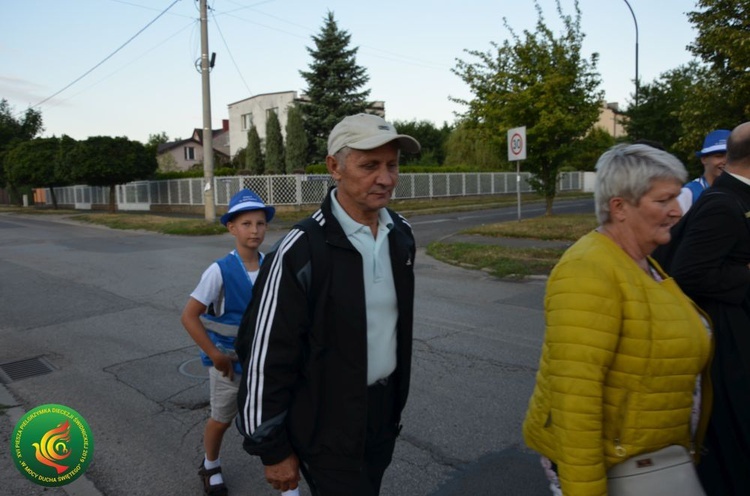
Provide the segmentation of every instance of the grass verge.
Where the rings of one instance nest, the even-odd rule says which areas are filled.
[[[598,223],[594,215],[590,214],[561,214],[552,216],[547,216],[495,224],[480,226],[462,231],[463,234],[475,234],[493,237],[530,238],[544,240],[552,240],[575,241],[585,234],[597,227]]]
[[[469,243],[450,243],[434,242],[427,246],[427,254],[446,263],[472,269],[481,270],[497,277],[518,280],[534,275],[547,275],[562,256],[564,249],[550,248],[517,248],[500,245],[481,245]],[[566,214],[486,225],[462,231],[463,234],[476,234],[493,237],[531,238],[545,240],[553,240],[574,241],[598,226],[595,218],[592,214]]]
[[[106,226],[114,229],[133,230],[144,230],[168,234],[198,236],[223,234],[227,232],[227,228],[220,223],[210,223],[200,219],[185,219],[153,215],[137,215],[122,213],[109,214],[98,213],[96,214],[85,214],[70,216],[73,220]]]
[[[466,243],[446,243],[434,242],[429,244],[426,251],[428,255],[449,264],[484,271],[496,277],[520,280],[533,275],[547,275],[558,261],[564,251],[560,249],[532,248],[512,248],[504,246],[491,246]]]

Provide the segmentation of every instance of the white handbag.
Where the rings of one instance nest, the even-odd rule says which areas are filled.
[[[608,472],[608,496],[661,496],[668,495],[691,496],[706,496],[699,480],[690,454],[685,447],[678,445],[672,445],[660,450],[635,456],[611,468]]]

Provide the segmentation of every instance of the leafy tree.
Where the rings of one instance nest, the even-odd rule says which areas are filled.
[[[597,121],[603,94],[599,89],[600,80],[596,68],[599,54],[592,54],[590,61],[581,56],[581,47],[584,36],[580,28],[581,14],[578,1],[574,2],[575,16],[565,15],[561,9],[560,0],[556,0],[557,12],[564,26],[563,31],[558,37],[546,26],[539,1],[534,1],[538,16],[535,32],[524,30],[523,36],[516,34],[504,18],[504,24],[512,36],[512,42],[507,40],[502,44],[492,43],[493,51],[465,51],[480,61],[472,63],[459,60],[453,71],[468,84],[475,97],[470,101],[452,99],[469,107],[463,117],[486,139],[505,144],[508,129],[526,125],[528,157],[521,166],[534,174],[531,186],[546,198],[546,213],[551,216],[559,169],[575,156],[580,141]]]
[[[71,158],[72,152],[79,142],[67,135],[62,135],[60,139],[58,150],[58,155],[55,161],[55,174],[59,177],[65,180],[66,184],[72,184],[74,181],[74,176],[72,172],[74,164]]]
[[[692,92],[693,82],[699,73],[700,69],[696,61],[662,73],[653,83],[642,85],[639,89],[639,103],[637,107],[631,105],[626,112],[627,119],[623,120],[623,124],[631,140],[644,139],[656,141],[662,144],[667,151],[676,155],[680,154],[677,144],[684,133],[680,120],[680,112]]]
[[[69,178],[62,167],[57,166],[61,156],[61,138],[51,137],[53,138],[39,138],[28,141],[17,142],[17,145],[10,149],[5,156],[5,168],[8,179],[13,185],[50,188],[53,207],[57,210],[57,202],[53,188],[70,184]]]
[[[20,118],[14,116],[14,110],[5,98],[0,100],[0,187],[4,186],[8,181],[4,172],[4,157],[7,152],[19,142],[31,140],[43,131],[43,122],[41,112],[30,108]],[[21,199],[17,192],[15,185],[10,182],[11,191],[20,203]]]
[[[280,124],[278,117],[275,112],[270,112],[266,124],[265,160],[265,167],[266,173],[273,174],[281,174],[284,170],[284,147]]]
[[[256,127],[252,126],[248,131],[247,136],[247,146],[245,149],[245,168],[255,175],[261,175],[264,171],[264,159],[259,136]]]
[[[701,10],[687,13],[688,19],[698,31],[698,35],[694,43],[688,46],[691,52],[705,63],[724,81],[731,81],[737,89],[728,96],[738,108],[742,109],[746,116],[750,111],[750,101],[747,97],[750,87],[750,75],[747,70],[750,65],[750,53],[747,49],[747,45],[750,41],[750,32],[747,21],[750,16],[750,0],[698,0],[697,5]]]
[[[486,139],[481,130],[467,121],[463,121],[458,123],[446,140],[445,146],[446,154],[444,165],[449,166],[468,166],[475,170],[510,170],[505,153],[507,148],[502,147],[502,143],[495,139]]]
[[[698,31],[697,39],[687,48],[702,61],[703,65],[696,75],[689,95],[680,111],[680,120],[683,130],[682,136],[676,147],[682,156],[692,158],[692,153],[697,150],[706,134],[716,128],[730,129],[750,118],[750,73],[746,70],[750,65],[750,54],[746,48],[750,43],[750,31],[747,27],[747,20],[750,16],[750,0],[697,0],[696,5],[699,10],[687,13],[688,19]]]
[[[177,161],[172,154],[167,153],[156,157],[158,165],[158,170],[162,172],[174,172],[178,171],[178,165]],[[151,148],[148,148],[148,145],[146,145],[150,154],[151,152]]]
[[[147,150],[155,156],[157,155],[159,145],[171,142],[166,132],[161,132],[156,134],[150,134],[146,145]]]
[[[285,128],[286,133],[285,168],[285,172],[288,174],[298,170],[303,170],[307,162],[308,144],[307,135],[304,126],[302,111],[297,105],[293,105],[288,108],[287,121]]]
[[[302,107],[305,125],[309,139],[309,157],[312,161],[319,162],[323,161],[327,153],[327,138],[331,129],[345,116],[365,111],[368,106],[367,99],[371,90],[360,89],[370,80],[365,68],[356,64],[356,54],[359,48],[349,48],[351,34],[338,28],[333,13],[329,11],[319,34],[312,37],[316,48],[306,47],[313,60],[309,66],[309,71],[299,71],[307,84],[305,92],[310,101]]]
[[[567,167],[572,170],[589,171],[594,171],[596,163],[601,154],[611,147],[616,144],[616,139],[604,129],[594,126],[584,138],[579,141],[576,152],[571,160],[566,163]]]
[[[421,146],[421,151],[417,154],[402,155],[400,158],[401,165],[442,165],[445,160],[445,145],[452,128],[445,122],[441,128],[437,128],[432,122],[424,120],[420,121],[415,120],[411,121],[397,121],[392,123],[399,133],[410,135],[419,141]]]
[[[146,147],[138,141],[132,141],[124,137],[116,137],[99,136],[91,137],[84,141],[79,141],[70,151],[67,156],[67,160],[74,165],[71,169],[71,179],[75,182],[79,182],[93,186],[109,186],[109,212],[115,212],[116,208],[115,201],[116,197],[115,190],[116,185],[146,178],[153,174],[157,167],[156,157],[149,153]]]

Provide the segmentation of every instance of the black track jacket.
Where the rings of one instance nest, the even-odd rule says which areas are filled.
[[[267,255],[254,288],[253,297],[239,330],[237,352],[244,367],[238,398],[239,413],[236,422],[245,439],[243,445],[248,453],[260,456],[265,465],[277,464],[294,452],[306,462],[327,468],[357,470],[361,467],[366,435],[367,397],[367,356],[365,299],[362,260],[360,254],[351,244],[331,211],[331,190],[319,209],[311,216],[323,230],[308,234],[297,225],[279,242],[275,251]],[[389,234],[390,256],[398,304],[397,343],[397,367],[390,380],[396,380],[397,400],[393,437],[398,434],[400,418],[409,390],[412,348],[415,243],[410,225],[398,214],[389,209],[394,225]]]

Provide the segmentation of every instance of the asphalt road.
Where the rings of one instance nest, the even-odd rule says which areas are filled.
[[[208,413],[208,388],[205,372],[197,363],[197,349],[179,323],[180,311],[206,265],[233,247],[231,235],[191,238],[110,229],[37,216],[0,215],[0,365],[42,356],[54,367],[51,373],[16,380],[0,387],[0,403],[10,406],[0,418],[0,494],[49,495],[202,495],[196,469],[202,457],[202,429]],[[411,217],[420,250],[416,264],[417,284],[413,385],[403,421],[404,428],[381,492],[382,496],[527,495],[548,495],[538,457],[524,447],[519,429],[533,384],[543,333],[543,281],[505,282],[482,273],[449,266],[424,256],[424,245],[472,225],[516,219],[516,207],[486,211]],[[8,448],[13,427],[23,412],[45,403],[61,403],[80,412],[94,433],[94,458],[85,476],[64,488],[46,489],[32,484],[14,469]],[[222,452],[225,477],[233,495],[275,495],[263,478],[261,464],[242,450],[239,436],[231,429]],[[556,211],[593,211],[591,200],[559,202]],[[524,218],[542,213],[543,205],[524,206]],[[282,230],[268,233],[266,247],[283,234]]]

